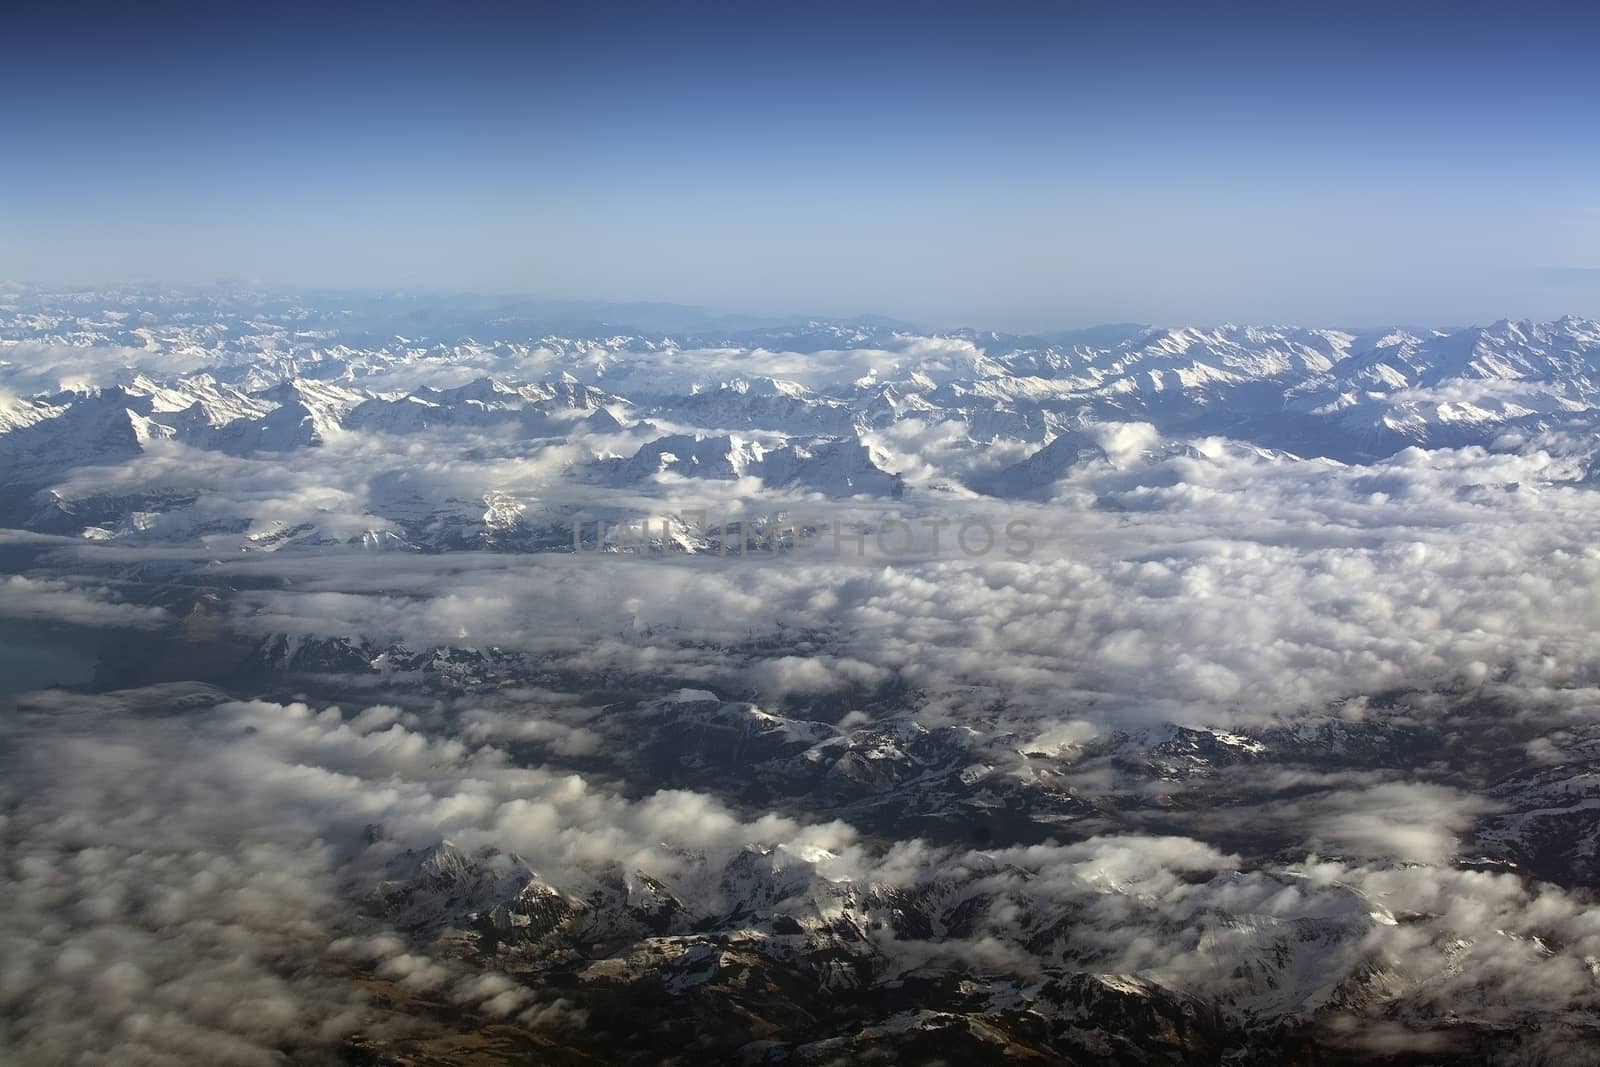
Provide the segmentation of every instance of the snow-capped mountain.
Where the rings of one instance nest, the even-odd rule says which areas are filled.
[[[425,550],[469,543],[555,545],[552,536],[420,534],[422,518],[462,511],[502,532],[527,520],[496,516],[484,499],[515,500],[561,525],[564,490],[508,472],[512,463],[554,464],[584,481],[663,492],[684,482],[756,479],[770,492],[890,498],[943,486],[1017,499],[1048,499],[1073,471],[1106,468],[1144,479],[1175,478],[1173,461],[1372,461],[1412,446],[1566,449],[1590,472],[1600,466],[1589,454],[1600,417],[1600,324],[1573,318],[1453,330],[1351,330],[1245,326],[1168,329],[1118,326],[1032,337],[969,332],[927,337],[906,328],[820,324],[717,336],[435,337],[304,326],[304,313],[242,316],[227,305],[186,304],[173,316],[156,297],[120,293],[106,308],[41,292],[29,313],[12,312],[0,325],[0,472],[14,525],[47,514],[51,532],[74,532],[53,499],[97,520],[80,526],[129,537],[139,525],[93,498],[130,497],[93,488],[79,472],[151,455],[167,466],[161,497],[192,498],[198,486],[180,484],[187,450],[246,458],[297,454],[333,444],[352,452],[381,437],[420,441],[437,457],[471,455],[485,474],[467,484],[395,496],[377,459],[370,486],[349,491],[371,498],[369,521],[315,535],[318,543],[407,544]],[[241,513],[168,522],[164,529],[323,527],[317,514],[274,513],[264,497]],[[919,470],[894,453],[894,437],[912,427],[938,428],[964,446]],[[108,356],[100,372],[63,374],[39,354],[63,343]],[[128,330],[130,305],[142,324]]]
[[[681,478],[727,480],[749,477],[758,478],[769,486],[818,492],[828,497],[894,496],[904,489],[900,478],[879,466],[890,461],[854,435],[846,439],[804,439],[772,447],[731,435],[678,434],[649,441],[628,459],[603,461],[596,465],[602,476],[624,486],[664,475]]]

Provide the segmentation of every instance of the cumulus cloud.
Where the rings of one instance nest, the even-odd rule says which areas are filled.
[[[213,579],[247,584],[229,603],[232,623],[247,632],[366,637],[376,642],[513,648],[599,669],[654,671],[685,683],[718,680],[776,696],[895,681],[954,713],[1004,697],[1017,712],[1117,721],[1252,722],[1366,693],[1410,686],[1465,685],[1528,694],[1532,701],[1594,683],[1586,637],[1600,622],[1600,555],[1588,540],[1600,503],[1551,457],[1466,451],[1403,453],[1387,464],[1365,468],[1183,458],[1184,476],[1165,485],[1129,484],[1124,471],[1101,467],[1064,478],[1055,503],[1042,505],[929,494],[877,510],[782,498],[640,497],[642,515],[724,508],[732,515],[785,513],[852,530],[902,520],[918,537],[910,553],[888,552],[871,533],[753,559],[556,554],[409,556],[404,566],[346,551],[229,554],[208,564]],[[314,466],[240,461],[216,472],[218,514],[269,511],[346,538],[389,523],[369,497],[371,454],[353,445],[352,451],[324,450]],[[1025,524],[1029,552],[963,555],[953,536],[962,521]],[[554,458],[525,484],[535,507],[562,467]],[[480,481],[443,492],[467,501],[485,484],[510,477],[510,460]],[[419,467],[415,477],[458,477],[448,465]],[[131,549],[105,546],[101,561]],[[324,485],[314,498],[294,486]],[[778,640],[766,655],[752,646]]]
[[[553,886],[583,887],[607,864],[650,873],[703,915],[734,906],[722,869],[754,847],[774,871],[765,906],[794,916],[832,916],[853,884],[979,903],[958,935],[908,938],[881,924],[871,934],[891,973],[942,964],[1022,977],[1048,965],[1144,976],[1252,1010],[1305,1011],[1356,990],[1414,1013],[1471,1011],[1485,1022],[1595,996],[1588,960],[1600,955],[1600,913],[1578,897],[1507,874],[1450,869],[1448,833],[1472,815],[1472,802],[1444,789],[1395,783],[1307,805],[1303,814],[1341,861],[1309,856],[1281,868],[1246,871],[1240,856],[1191,837],[1126,833],[988,852],[869,841],[845,823],[736,811],[704,793],[670,788],[631,798],[598,778],[514,760],[504,744],[518,740],[504,713],[468,713],[459,737],[439,728],[454,717],[378,705],[355,709],[228,699],[204,687],[174,686],[101,696],[49,693],[21,709],[7,744],[4,1004],[8,1040],[32,1062],[153,1062],[186,1057],[221,1063],[275,1063],[284,1052],[309,1061],[356,1031],[397,1025],[350,980],[358,968],[413,993],[439,994],[482,1015],[538,1026],[578,1026],[582,1018],[527,984],[440,958],[385,930],[356,906],[397,856],[447,838],[464,849],[512,849]],[[560,693],[527,692],[504,706],[575,707]],[[1249,969],[1266,958],[1282,971],[1266,985]]]
[[[191,764],[182,726],[140,714],[215,702],[204,693],[164,692],[97,698],[57,695],[58,705],[20,711],[10,727],[5,770],[6,838],[3,1002],[7,1045],[21,1061],[36,1063],[276,1063],[293,1050],[314,1054],[361,1023],[360,999],[354,989],[320,977],[317,957],[349,913],[338,902],[333,851],[312,832],[272,823],[239,794],[250,786],[225,780],[210,759]]]
[[[52,393],[61,390],[85,390],[125,383],[142,371],[161,374],[190,373],[203,370],[215,364],[217,357],[201,349],[174,351],[162,348],[107,344],[88,345],[25,340],[7,345],[4,360],[0,362],[0,380],[8,389],[20,394]]]
[[[361,917],[360,895],[389,856],[448,837],[517,847],[553,872],[625,858],[668,872],[682,865],[685,848],[733,851],[750,840],[782,838],[847,847],[851,834],[843,827],[806,828],[778,816],[745,824],[708,797],[663,791],[632,804],[573,775],[511,766],[502,750],[426,736],[402,725],[398,710],[377,705],[351,715],[295,704],[221,703],[215,690],[181,686],[106,695],[45,694],[23,707],[8,732],[3,833],[7,840],[4,1005],[8,1044],[29,1062],[157,1062],[272,1063],[320,1055],[357,1030],[385,1024],[338,961],[348,957],[413,991],[440,990],[490,1016],[527,1015],[549,1023],[562,1013],[532,993],[417,953]]]
[[[155,627],[171,621],[171,615],[163,609],[127,603],[117,599],[111,591],[88,583],[30,578],[18,575],[0,576],[0,618],[22,619],[48,623],[58,623],[97,627]]]

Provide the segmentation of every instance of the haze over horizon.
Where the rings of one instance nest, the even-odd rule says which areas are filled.
[[[665,301],[736,313],[881,314],[932,326],[1035,330],[1113,322],[1482,323],[1506,317],[1600,316],[1600,202],[1594,194],[1600,76],[1586,54],[1597,16],[1577,5],[1414,5],[1399,13],[1368,6],[1089,5],[936,6],[913,17],[832,5],[611,7],[422,4],[336,13],[227,4],[197,11],[30,5],[9,18],[15,59],[0,76],[0,92],[27,105],[8,117],[10,164],[0,176],[0,277],[82,285],[150,278],[186,284],[239,275],[272,284],[535,292],[550,298]]]

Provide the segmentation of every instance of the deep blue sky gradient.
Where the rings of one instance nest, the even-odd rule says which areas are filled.
[[[0,277],[70,284],[152,279],[184,284],[237,275],[280,284],[470,288],[560,297],[667,300],[743,312],[885,313],[936,324],[1034,328],[1116,320],[1460,323],[1509,316],[1600,315],[1600,10],[1589,4],[1017,4],[882,6],[755,3],[681,5],[400,3],[327,12],[310,5],[9,5],[1,76]]]

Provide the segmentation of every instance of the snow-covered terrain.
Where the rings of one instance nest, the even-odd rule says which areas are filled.
[[[1600,324],[1571,318],[1467,328],[1109,327],[1031,336],[820,320],[735,328],[544,320],[508,305],[229,290],[68,293],[9,286],[0,296],[0,626],[93,653],[93,682],[15,695],[0,748],[0,831],[6,853],[0,1036],[40,1061],[110,1062],[130,1034],[181,1063],[639,1063],[669,1046],[690,1063],[1583,1063],[1600,1032],[1600,771],[1600,549]]]
[[[1594,476],[1593,440],[1600,417],[1600,324],[1570,318],[1448,330],[1313,330],[1281,327],[1117,328],[1028,337],[962,332],[940,335],[822,323],[729,335],[409,336],[338,328],[344,308],[240,304],[240,297],[126,293],[95,295],[11,292],[0,311],[0,464],[8,525],[50,532],[119,538],[143,532],[133,512],[169,512],[214,470],[260,471],[267,463],[361,465],[309,514],[272,499],[243,503],[232,513],[163,518],[162,537],[219,528],[301,527],[304,539],[419,548],[535,544],[552,502],[575,507],[598,499],[585,482],[665,496],[696,480],[726,484],[727,494],[766,488],[830,498],[972,493],[1046,501],[1084,472],[1121,471],[1125,481],[1184,481],[1186,465],[1218,461],[1375,463],[1413,446],[1570,455],[1575,478]],[[519,498],[524,512],[479,519],[466,514],[497,493]],[[413,477],[398,511],[388,485]],[[203,469],[187,487],[175,474],[191,464]]]

